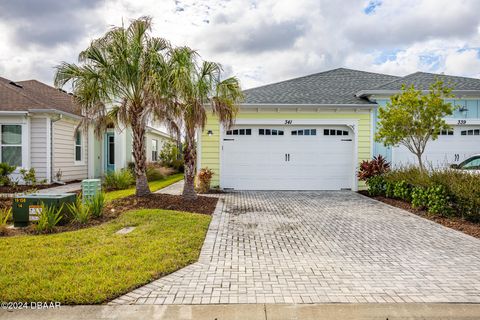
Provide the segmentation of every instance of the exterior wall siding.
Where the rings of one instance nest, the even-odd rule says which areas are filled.
[[[52,159],[53,167],[52,174],[54,177],[58,170],[62,170],[62,181],[68,181],[85,179],[88,175],[88,142],[86,133],[82,131],[83,155],[81,163],[76,164],[75,159],[74,145],[75,141],[74,133],[77,125],[76,121],[68,119],[62,119],[53,123],[52,133],[53,139],[53,147],[52,145],[53,152]]]
[[[157,133],[153,132],[147,132],[146,135],[146,148],[147,162],[151,162],[152,160],[152,140],[157,140],[158,142],[158,147],[157,145],[158,151],[158,156],[163,146],[169,139]]]
[[[371,117],[370,112],[299,112],[292,111],[286,112],[260,112],[244,111],[239,113],[237,119],[305,119],[351,119],[358,120],[358,147],[357,151],[358,161],[366,160],[371,158]],[[213,170],[215,174],[212,178],[212,186],[218,186],[220,174],[220,127],[217,117],[210,115],[207,121],[207,125],[201,135],[201,147],[200,167],[207,167]],[[211,137],[207,135],[208,130],[212,130],[213,134]],[[359,183],[359,188],[363,185]]]
[[[47,179],[47,151],[48,153],[47,143],[49,143],[47,140],[47,117],[32,117],[30,121],[30,167],[35,169],[37,180]]]

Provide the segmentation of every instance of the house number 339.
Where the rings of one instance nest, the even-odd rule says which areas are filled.
[[[285,120],[285,124],[292,124],[292,120]]]

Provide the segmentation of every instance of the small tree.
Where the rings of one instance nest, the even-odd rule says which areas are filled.
[[[377,131],[374,139],[378,142],[382,142],[386,146],[394,146],[403,145],[417,157],[420,169],[423,170],[424,166],[422,160],[422,156],[428,141],[437,139],[441,131],[451,128],[445,121],[444,117],[452,114],[455,108],[449,103],[445,102],[444,98],[450,98],[454,96],[451,93],[452,89],[443,85],[443,81],[437,81],[431,85],[428,94],[423,94],[421,90],[416,90],[413,85],[407,89],[404,84],[402,87],[402,92],[391,97],[391,101],[387,103],[386,107],[379,109],[379,119]]]

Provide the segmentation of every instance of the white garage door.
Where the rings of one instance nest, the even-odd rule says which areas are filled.
[[[304,126],[300,127],[290,126],[245,126],[236,127],[224,133],[222,140],[221,177],[221,187],[226,188],[231,188],[239,190],[330,190],[351,189],[354,178],[353,162],[354,158],[354,139],[352,130],[346,126]]]
[[[480,153],[480,126],[453,126],[453,130],[443,131],[437,140],[428,142],[423,157],[425,163],[433,167],[446,167],[453,163],[460,163],[471,155]],[[395,165],[404,165],[413,163],[416,164],[418,159],[403,146],[392,149],[392,160]]]

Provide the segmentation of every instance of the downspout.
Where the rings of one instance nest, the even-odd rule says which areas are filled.
[[[66,183],[64,182],[55,180],[54,177],[55,175],[53,169],[54,169],[53,152],[53,135],[54,137],[53,126],[54,122],[56,122],[62,119],[63,118],[63,114],[61,114],[55,119],[51,119],[50,126],[50,152],[50,164],[51,168],[50,169],[51,179],[52,183],[56,183],[58,184],[65,185]]]

